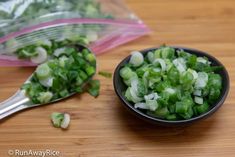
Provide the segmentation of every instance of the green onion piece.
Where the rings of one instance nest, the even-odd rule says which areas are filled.
[[[85,55],[85,59],[91,63],[95,63],[96,61],[95,55],[91,53]]]
[[[53,96],[53,94],[52,93],[48,91],[49,92],[43,92],[39,93],[38,99],[41,104],[44,104],[50,102]]]
[[[104,77],[108,78],[112,78],[112,73],[107,72],[103,71],[99,71],[98,74]]]
[[[126,97],[128,101],[132,101],[132,97],[130,91],[130,87],[128,87],[125,93],[125,97]]]
[[[53,126],[58,128],[67,129],[69,125],[70,121],[70,115],[66,113],[62,114],[64,113],[62,113],[55,112],[51,114],[51,120],[53,124]]]
[[[63,90],[58,94],[62,97],[66,97],[69,96],[69,91],[67,89],[65,89]]]
[[[146,100],[146,107],[147,105],[150,111],[156,111],[154,110],[158,109],[159,106],[157,100]]]
[[[95,72],[95,67],[94,66],[90,66],[88,65],[85,69],[85,70],[88,75],[88,76],[92,76]]]
[[[82,80],[86,80],[88,77],[88,76],[84,71],[80,70],[77,72],[80,74],[78,74]]]
[[[70,115],[66,113],[64,114],[64,118],[61,123],[60,127],[63,129],[67,129],[70,123]]]
[[[155,116],[161,118],[165,118],[169,113],[169,111],[167,107],[162,107],[164,108],[157,109],[154,113]]]
[[[31,61],[36,64],[40,64],[44,62],[48,59],[48,55],[46,49],[45,49],[42,47],[37,47],[35,50],[37,54],[36,56],[31,57]]]
[[[36,70],[36,74],[39,79],[44,79],[50,76],[51,72],[51,70],[47,64],[42,64],[38,66]]]
[[[169,114],[171,115],[167,115],[166,118],[168,120],[177,120],[177,115],[175,114]]]
[[[143,53],[141,53],[137,51],[133,51],[130,59],[129,63],[135,67],[137,67],[143,64],[144,60],[144,58],[142,54]]]
[[[128,80],[132,77],[134,77],[132,76],[136,74],[130,69],[131,68],[124,66],[126,67],[123,67],[120,71],[120,75],[123,79]]]
[[[183,102],[176,102],[176,113],[181,114],[183,114],[187,112],[190,106],[187,104]]]
[[[196,96],[194,99],[195,103],[197,104],[201,104],[202,106],[203,102],[203,98],[199,97]]]
[[[95,97],[98,97],[99,96],[100,86],[100,81],[98,80],[93,80],[89,81],[89,82],[88,86],[89,84],[88,92],[89,94]]]
[[[149,53],[148,51],[147,57],[149,62],[152,63],[153,62],[155,58],[154,57],[154,53],[150,51]]]
[[[201,105],[198,105],[194,106],[196,109],[198,115],[202,114],[208,111],[209,110],[209,106],[207,102],[205,102]]]
[[[64,114],[56,112],[55,112],[51,114],[51,119],[54,127],[60,128],[58,127],[60,127],[62,122],[64,118]]]
[[[181,116],[185,119],[189,119],[193,116],[194,112],[191,106],[190,106],[187,112],[182,114],[178,114]]]
[[[173,59],[175,56],[175,52],[174,48],[168,47],[163,47],[161,53],[161,57],[165,59]]]

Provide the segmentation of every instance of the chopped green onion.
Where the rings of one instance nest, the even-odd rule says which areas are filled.
[[[133,53],[128,63],[120,69],[120,75],[126,87],[126,91],[122,93],[125,95],[126,100],[133,104],[135,108],[139,109],[151,116],[174,121],[174,120],[189,119],[204,113],[208,111],[210,106],[214,104],[220,97],[222,86],[222,77],[212,69],[219,69],[215,66],[212,66],[210,61],[205,57],[198,57],[183,50],[164,46],[156,50],[147,52],[145,56],[141,56],[142,54],[137,51]]]
[[[195,90],[193,94],[196,96],[202,96],[202,90]]]
[[[96,32],[94,31],[88,31],[86,35],[86,38],[91,42],[93,42],[97,40],[98,38],[98,36]]]
[[[41,104],[44,104],[50,102],[53,96],[54,95],[50,92],[43,92],[39,93],[38,101],[39,100]]]
[[[60,127],[64,129],[67,129],[70,123],[70,115],[65,113],[64,115],[64,119],[62,120],[61,125]]]
[[[112,73],[107,72],[103,71],[99,71],[98,74],[104,77],[108,78],[112,78]]]
[[[205,72],[199,72],[198,75],[198,77],[195,83],[195,88],[198,89],[202,89],[206,87],[208,80],[208,74]]]
[[[42,64],[38,66],[36,70],[36,74],[39,79],[43,79],[47,78],[51,75],[51,71],[50,67],[46,64]]]
[[[128,80],[135,74],[129,67],[125,67],[120,70],[120,74],[123,79]]]
[[[199,97],[196,96],[194,99],[195,103],[198,104],[203,104],[203,98]]]
[[[58,127],[60,127],[62,122],[64,118],[64,114],[56,112],[55,112],[51,114],[51,119],[54,127],[60,128]]]
[[[46,61],[48,57],[47,52],[43,47],[37,47],[35,51],[36,51],[37,55],[37,56],[32,57],[31,60],[32,62],[36,64],[40,64]]]
[[[146,103],[137,103],[133,106],[136,108],[143,109],[149,109],[149,106],[146,105]]]
[[[100,81],[98,80],[92,80],[89,82],[89,86],[88,90],[89,94],[95,97],[98,97],[99,95],[100,85]]]
[[[89,53],[85,55],[85,59],[91,63],[95,63],[96,61],[95,55],[91,53]]]
[[[74,92],[80,93],[86,88],[85,83],[90,79],[94,73],[95,75],[96,68],[96,64],[91,64],[82,54],[86,49],[82,50],[82,52],[79,52],[72,48],[64,46],[64,50],[63,54],[67,55],[58,55],[58,58],[54,58],[50,60],[45,63],[38,66],[35,72],[32,77],[22,88],[26,91],[26,95],[36,104],[41,104],[50,102],[59,99],[64,98],[70,95],[76,93]],[[93,95],[98,97],[99,91],[99,84],[91,83],[91,88],[87,90]],[[87,50],[86,55],[91,54],[91,52]]]
[[[151,63],[155,60],[154,55],[154,53],[152,52],[148,52],[147,57],[150,63]]]
[[[195,113],[199,115],[204,113],[208,111],[209,110],[209,106],[208,103],[204,102],[206,103],[202,103],[204,104],[194,106],[195,110]]]
[[[162,107],[164,108],[157,109],[154,113],[155,116],[161,118],[163,118],[169,115],[169,111],[167,107]]]
[[[155,59],[153,63],[155,66],[159,63],[161,67],[162,72],[163,71],[166,71],[167,67],[165,61],[163,59],[157,58],[159,59]]]
[[[184,72],[185,70],[186,72],[186,63],[184,58],[178,58],[174,60],[173,59],[173,63],[176,68],[177,68],[180,73]]]
[[[88,75],[88,76],[92,76],[95,72],[95,68],[93,66],[87,65],[85,69],[85,70]]]
[[[54,127],[65,129],[67,129],[70,123],[70,115],[66,113],[62,114],[64,113],[62,113],[55,112],[51,114],[51,119]]]
[[[42,86],[47,87],[52,87],[53,83],[53,80],[55,80],[51,77],[50,77],[43,79],[39,79],[39,82]]]
[[[176,113],[181,114],[183,114],[187,112],[190,106],[188,104],[181,102],[176,102]]]
[[[144,58],[142,54],[143,53],[141,53],[137,51],[134,51],[130,54],[132,54],[129,62],[131,62],[129,63],[135,67],[137,67],[143,64],[144,60]]]
[[[197,60],[197,62],[205,64],[209,63],[208,62],[205,58],[201,57],[198,57]]]

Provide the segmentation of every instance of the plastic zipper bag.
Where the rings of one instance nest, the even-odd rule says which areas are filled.
[[[78,43],[87,45],[92,51],[98,54],[137,38],[150,32],[149,31],[148,27],[132,12],[128,9],[122,1],[118,0],[6,0],[0,1],[0,66],[34,66],[42,63],[54,55],[58,55],[62,51],[61,47]]]

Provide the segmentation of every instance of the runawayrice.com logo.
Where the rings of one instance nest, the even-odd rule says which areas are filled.
[[[11,157],[58,157],[60,156],[60,152],[55,150],[48,149],[42,150],[35,150],[29,149],[31,150],[25,150],[16,149],[12,150],[8,150],[8,155]]]

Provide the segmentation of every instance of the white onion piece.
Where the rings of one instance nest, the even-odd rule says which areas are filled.
[[[138,51],[134,51],[130,53],[132,54],[129,62],[129,63],[133,65],[135,67],[137,67],[141,65],[142,63],[143,65],[144,59],[144,58],[142,54],[143,53],[141,53]]]
[[[146,86],[148,86],[148,82],[149,82],[147,78],[149,74],[149,73],[150,72],[146,71],[143,76],[143,81]]]
[[[132,79],[131,82],[131,89],[132,87],[134,91],[137,92],[138,92],[138,83],[139,83],[138,79]]]
[[[31,58],[31,61],[36,64],[40,64],[46,61],[47,59],[47,52],[44,48],[40,47],[37,47],[36,50],[38,54],[37,56]]]
[[[159,106],[157,101],[155,100],[147,100],[146,103],[147,107],[148,105],[149,110],[154,111],[159,107],[157,106]]]
[[[207,60],[202,57],[198,57],[197,60],[197,62],[205,64],[207,63]]]
[[[193,76],[195,81],[198,77],[198,74],[195,70],[189,69],[188,68],[188,72],[190,72]]]
[[[150,62],[153,63],[154,59],[154,55],[153,52],[148,52],[147,57]]]
[[[174,94],[176,91],[174,89],[170,88],[166,88],[165,91],[170,94]]]
[[[130,92],[132,99],[133,102],[136,103],[143,101],[142,100],[142,98],[138,97],[136,91],[132,88],[130,88]]]
[[[163,59],[159,58],[157,59],[155,59],[153,64],[155,64],[159,63],[161,67],[162,71],[166,71],[167,66],[166,65],[165,61]]]
[[[161,69],[159,68],[154,68],[153,71],[159,73],[157,72],[161,72]]]
[[[184,59],[182,58],[178,58],[174,60],[173,59],[173,63],[179,72],[181,73],[185,71],[186,71],[186,64]]]
[[[156,93],[152,93],[148,95],[146,95],[144,96],[145,100],[156,100],[161,97]]]
[[[208,74],[204,72],[199,72],[198,75],[198,77],[195,83],[195,88],[197,89],[201,89],[205,87],[206,87],[208,80]]]
[[[98,36],[96,32],[94,31],[88,31],[86,35],[87,39],[91,42],[96,42],[94,41],[98,40]]]
[[[52,42],[50,40],[46,39],[47,40],[44,40],[43,44],[50,47],[52,46]]]
[[[53,78],[52,77],[48,77],[50,78],[42,79],[39,80],[40,84],[41,84],[46,87],[52,87],[53,83]]]
[[[195,103],[202,105],[203,103],[203,98],[199,97],[195,97],[194,99]]]
[[[59,48],[55,50],[53,54],[54,56],[58,57],[65,52],[65,48]]]
[[[70,115],[65,113],[64,116],[64,118],[62,122],[60,127],[64,129],[67,129],[70,123]]]
[[[195,90],[193,94],[196,96],[201,96],[202,95],[202,91],[200,90]]]
[[[149,107],[145,104],[147,103],[137,103],[133,106],[136,108],[143,109],[149,109]]]

